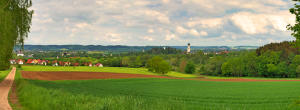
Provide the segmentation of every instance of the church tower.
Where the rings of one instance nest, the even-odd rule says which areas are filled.
[[[190,43],[188,43],[187,52],[187,54],[190,54],[191,52],[191,47]]]

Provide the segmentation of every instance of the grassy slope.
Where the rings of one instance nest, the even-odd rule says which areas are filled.
[[[223,77],[215,76],[201,75],[204,77],[211,79],[238,79],[236,78],[241,79],[251,79],[266,80],[300,80],[300,78],[270,78],[256,77]]]
[[[0,82],[5,79],[5,77],[9,74],[10,70],[5,70],[7,71],[0,71]]]
[[[116,109],[121,110],[155,110],[176,109],[180,110],[184,109],[188,110],[195,109],[220,109],[228,109],[232,110],[247,109],[263,110],[266,109],[272,110],[293,109],[298,109],[292,106],[294,101],[299,98],[300,94],[299,82],[217,82],[195,81],[186,80],[164,79],[111,79],[109,80],[95,80],[73,81],[51,81],[25,80],[21,80],[21,83],[18,83],[19,98],[23,108],[30,110],[41,109],[45,110],[64,109],[89,110],[99,109],[112,110]],[[17,78],[19,78],[21,74],[17,73]]]
[[[115,67],[105,67],[101,68],[97,67],[88,67],[84,66],[80,67],[62,67],[44,66],[24,66],[22,67],[24,71],[81,71],[98,72],[106,72],[123,73],[140,74],[154,75],[158,75],[156,73],[150,72],[145,68],[133,68]],[[179,77],[197,77],[196,75],[186,74],[181,73],[172,71],[167,74],[168,76]]]

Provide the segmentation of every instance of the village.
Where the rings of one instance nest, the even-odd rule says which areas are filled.
[[[82,66],[97,67],[103,67],[103,64],[99,63],[96,63],[94,64],[90,62],[81,63],[75,62],[75,63],[60,61],[56,60],[52,61],[47,60],[35,59],[26,59],[28,60],[20,59],[12,59],[11,61],[10,59],[10,64],[14,65],[18,64],[16,65],[36,65],[51,66]]]

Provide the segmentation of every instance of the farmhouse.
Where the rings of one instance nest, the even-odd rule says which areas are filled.
[[[56,61],[52,61],[52,66],[58,66],[58,62],[55,60]]]
[[[94,67],[92,66],[98,67],[102,67],[104,66],[100,63],[93,64],[92,62],[87,62],[83,63],[73,62],[72,63],[67,61],[68,62],[54,60],[54,61],[45,60],[37,59],[27,59],[25,63],[25,60],[20,59],[16,60],[15,59],[11,59],[10,62],[12,64],[26,64],[41,65],[48,66],[46,65],[59,66],[85,66]]]
[[[17,56],[19,56],[23,57],[24,55],[22,51],[21,50],[17,52]]]
[[[104,66],[100,63],[95,64],[96,67],[102,67]]]
[[[15,59],[11,59],[13,60],[10,60],[10,64],[16,64],[16,60]]]
[[[22,65],[24,64],[24,60],[20,59],[18,59],[17,62],[17,64]]]
[[[33,59],[28,59],[26,63],[27,64],[33,64]]]

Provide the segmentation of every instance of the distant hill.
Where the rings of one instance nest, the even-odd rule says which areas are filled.
[[[60,51],[64,50],[75,51],[111,51],[126,52],[130,51],[133,52],[138,51],[149,50],[153,48],[164,47],[162,46],[132,46],[114,45],[109,46],[95,45],[25,45],[24,48],[25,50],[30,51]],[[210,51],[229,50],[238,50],[251,49],[255,49],[259,47],[255,46],[237,46],[233,47],[225,46],[191,46],[192,50],[199,50]],[[167,46],[170,47],[182,50],[186,50],[187,46]]]

